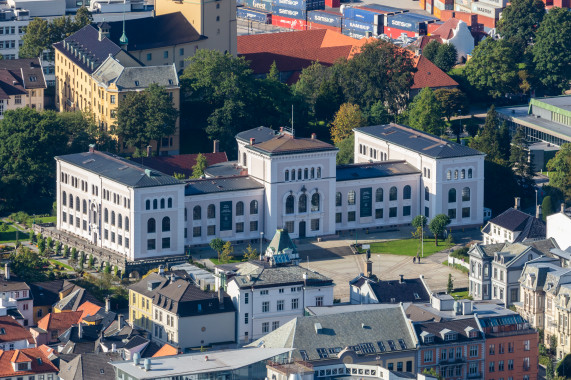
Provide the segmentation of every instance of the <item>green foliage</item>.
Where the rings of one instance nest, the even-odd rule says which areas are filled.
[[[267,79],[270,80],[279,82],[280,80],[280,74],[278,68],[277,70],[277,65],[275,61],[273,61],[271,67],[270,65],[270,70],[267,76]]]
[[[186,178],[186,176],[185,175],[181,173],[175,173],[177,172],[173,173],[173,177],[180,180],[185,180]]]
[[[226,242],[223,240],[219,238],[215,238],[211,240],[209,244],[211,248],[212,249],[217,252],[218,255],[218,259],[220,259],[220,254]]]
[[[497,32],[517,49],[517,51],[523,52],[533,40],[538,27],[543,19],[545,12],[545,5],[543,1],[539,0],[511,0],[509,6],[502,11],[502,16],[498,22],[497,27]]]
[[[479,124],[474,116],[472,114],[471,118],[466,121],[465,125],[465,129],[468,134],[472,137],[476,136],[479,130]]]
[[[441,43],[435,40],[432,40],[426,45],[422,51],[422,55],[429,60],[434,63],[436,57],[438,53]]]
[[[339,165],[346,164],[350,164],[354,162],[354,134],[351,134],[350,136],[334,145],[339,149],[338,153],[336,157],[336,163]]]
[[[503,164],[505,163],[501,154],[500,147],[500,123],[499,118],[494,106],[492,104],[487,114],[484,126],[479,132],[477,136],[472,140],[470,146],[486,154],[486,159],[494,162]]]
[[[89,255],[88,264],[88,268],[91,269],[93,268],[94,262],[94,258],[92,254]]]
[[[78,253],[76,247],[73,247],[71,251],[71,259],[73,260],[77,260],[78,256]]]
[[[435,239],[435,245],[438,246],[438,236],[443,233],[447,225],[450,224],[451,220],[450,219],[447,215],[443,214],[438,214],[430,221],[428,226],[430,230],[433,234]]]
[[[64,258],[65,258],[69,257],[70,251],[69,246],[67,245],[64,246],[63,254]]]
[[[111,267],[109,262],[106,262],[104,269],[104,274],[110,274],[111,272]]]
[[[43,239],[39,239],[38,244],[37,246],[40,254],[44,254],[46,250],[46,243],[45,239],[41,238]]]
[[[565,143],[551,160],[550,159],[547,165],[547,169],[550,171],[549,184],[560,189],[567,199],[571,199],[571,143]]]
[[[458,89],[448,89],[442,88],[434,91],[434,95],[436,99],[439,103],[442,111],[442,115],[450,122],[451,116],[457,116],[461,114],[468,108],[467,99],[466,95],[462,91]]]
[[[454,289],[453,281],[451,273],[449,273],[447,285],[447,294],[451,294]]]
[[[198,178],[202,177],[207,166],[207,161],[205,156],[200,153],[199,153],[196,159],[196,164],[192,167],[193,173],[192,177],[194,178]]]
[[[416,228],[422,228],[426,226],[427,222],[427,218],[423,215],[418,215],[414,217],[412,221],[412,226]]]
[[[557,351],[556,351],[558,343],[558,339],[557,335],[554,334],[549,336],[549,341],[550,347],[549,347],[551,355],[555,355]]]
[[[436,380],[443,380],[443,379],[440,375],[435,369],[436,368],[432,368],[428,369],[424,369],[423,374],[426,375],[436,378],[438,379]]]
[[[466,77],[470,84],[479,90],[485,92],[490,96],[497,99],[507,93],[512,93],[518,91],[518,77],[517,60],[518,54],[510,43],[505,40],[496,40],[492,38],[487,38],[479,43],[473,51],[473,56],[466,64],[465,71]]]
[[[528,145],[525,137],[525,133],[522,127],[519,126],[511,142],[510,155],[510,163],[514,171],[515,175],[519,176],[522,180],[528,182],[532,181],[533,174],[529,160]]]
[[[571,377],[571,354],[567,354],[558,364],[556,369],[556,373],[558,376],[562,376],[567,378]]]
[[[226,241],[228,242],[225,242],[220,253],[220,256],[219,261],[222,263],[228,263],[232,260],[234,249],[230,241]]]
[[[369,107],[362,111],[367,120],[367,125],[380,125],[389,123],[393,120],[393,116],[389,113],[387,109],[381,101],[377,101]]]
[[[334,143],[337,144],[353,135],[353,128],[364,126],[367,120],[364,118],[359,106],[355,104],[343,103],[336,115],[331,127],[331,136]]]
[[[54,242],[52,238],[50,237],[48,237],[47,240],[47,247],[51,249],[52,248],[54,247]]]
[[[543,221],[546,221],[547,216],[548,216],[554,213],[554,210],[552,202],[551,196],[547,196],[543,198],[542,205],[542,217]]]
[[[48,264],[47,260],[36,253],[25,247],[19,247],[10,257],[11,261],[10,265],[15,274],[24,282],[37,282],[46,280]]]
[[[444,43],[439,45],[438,51],[434,59],[433,63],[443,71],[446,72],[450,71],[455,65],[457,61],[458,56],[456,47],[450,43]]]
[[[569,89],[569,83],[571,79],[571,56],[570,52],[571,40],[571,12],[567,9],[554,7],[545,16],[538,29],[532,51],[536,74],[539,79],[549,92],[561,94],[565,90]]]
[[[255,260],[259,259],[259,255],[256,249],[251,246],[251,244],[249,244],[244,251],[244,256],[243,254],[244,261]]]
[[[176,130],[176,123],[178,116],[178,112],[174,105],[173,100],[165,88],[153,83],[143,91],[139,92],[128,92],[126,98],[121,101],[117,109],[117,134],[129,147],[137,147],[141,150],[153,140],[157,142],[157,155],[159,155],[161,146],[162,138],[173,134]]]
[[[427,132],[439,136],[443,134],[445,126],[445,124],[442,118],[442,110],[439,103],[436,98],[433,91],[428,87],[424,87],[415,97],[408,110],[408,124],[413,128]]]

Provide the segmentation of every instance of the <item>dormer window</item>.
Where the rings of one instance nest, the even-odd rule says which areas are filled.
[[[28,362],[24,362],[20,363],[15,363],[16,365],[16,371],[25,371],[29,370],[30,363]]]
[[[137,88],[140,84],[140,82],[139,81],[135,81],[135,86],[137,86]]]
[[[4,328],[0,328],[0,335],[5,335],[6,333],[5,329]]]
[[[446,335],[445,333],[444,340],[447,341],[451,341],[456,340],[456,334],[454,333],[447,333]]]
[[[475,331],[471,331],[469,334],[469,337],[472,338],[477,338],[478,336],[478,331],[474,330]]]
[[[30,82],[36,82],[37,80],[37,76],[31,75],[29,78]]]

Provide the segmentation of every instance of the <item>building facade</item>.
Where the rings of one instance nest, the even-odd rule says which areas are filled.
[[[527,242],[546,239],[546,224],[540,219],[541,215],[541,206],[538,206],[535,217],[521,211],[520,198],[515,198],[515,204],[514,208],[510,208],[494,218],[488,221],[482,230],[484,244],[508,243]]]
[[[547,238],[551,238],[555,239],[561,250],[568,250],[571,246],[571,235],[568,233],[571,229],[571,215],[565,210],[564,203],[561,206],[560,212],[549,215],[546,219],[546,232]]]
[[[0,63],[0,81],[1,85],[0,96],[0,119],[2,119],[5,111],[26,107],[32,108],[40,111],[44,109],[44,91],[47,87],[41,60],[39,58],[29,59],[8,59],[4,58]]]

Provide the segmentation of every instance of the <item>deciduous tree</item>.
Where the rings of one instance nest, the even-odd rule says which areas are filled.
[[[554,213],[554,210],[552,201],[551,196],[545,196],[542,202],[542,217],[543,221],[546,221],[547,216],[548,216]]]
[[[458,55],[456,47],[450,43],[444,43],[439,45],[438,51],[434,59],[433,63],[438,67],[445,72],[450,71],[456,64]]]
[[[565,143],[552,159],[547,163],[547,168],[550,172],[550,185],[557,187],[561,190],[567,199],[571,199],[571,143]]]
[[[220,253],[220,256],[219,261],[222,263],[229,263],[233,256],[234,248],[231,243],[232,242],[229,241],[225,242]]]
[[[438,53],[441,43],[436,40],[431,40],[422,50],[422,55],[429,60],[434,63],[436,57]]]
[[[540,0],[513,0],[502,12],[502,16],[498,22],[497,27],[497,32],[506,40],[513,45],[518,51],[523,52],[528,45],[532,43],[537,29],[542,21],[545,14],[545,3]]]
[[[436,98],[433,91],[428,87],[421,89],[419,94],[416,95],[408,110],[408,123],[411,127],[440,136],[444,131],[445,125],[442,119],[442,110],[439,103]]]
[[[339,143],[353,134],[352,130],[355,128],[360,127],[365,125],[366,121],[358,105],[349,103],[344,103],[340,108],[336,115],[331,127],[331,135],[332,139],[335,144]]]
[[[529,159],[528,145],[525,139],[525,133],[522,127],[518,127],[515,134],[512,139],[510,153],[510,163],[516,175],[520,177],[522,181],[529,182],[532,180],[532,175],[533,175]]]
[[[430,230],[433,234],[435,238],[435,244],[437,247],[438,243],[438,239],[439,235],[443,233],[447,225],[450,224],[451,220],[450,219],[447,215],[443,214],[438,214],[430,221],[428,226]]]
[[[192,168],[193,172],[193,178],[199,178],[203,176],[204,175],[204,171],[207,166],[207,161],[205,156],[200,153],[199,153],[196,159],[196,163],[195,164]]]
[[[339,142],[334,145],[339,149],[338,153],[336,157],[336,163],[339,165],[346,164],[350,164],[354,162],[354,134],[351,134],[350,136]]]
[[[11,267],[14,272],[22,281],[28,282],[34,282],[43,281],[46,279],[46,275],[48,264],[47,260],[36,253],[25,247],[19,247],[11,256]]]
[[[251,244],[249,244],[244,251],[244,256],[243,254],[244,260],[245,261],[256,260],[259,258],[259,254],[255,248],[253,248]]]

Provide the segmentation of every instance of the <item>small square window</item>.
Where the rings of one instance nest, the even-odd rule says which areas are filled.
[[[168,51],[164,51],[163,56],[165,59],[169,57],[169,55]]]
[[[152,59],[152,53],[147,53],[147,58],[146,56],[147,61],[151,61]]]
[[[148,239],[147,242],[147,250],[155,250],[156,248],[156,244],[155,239]]]

